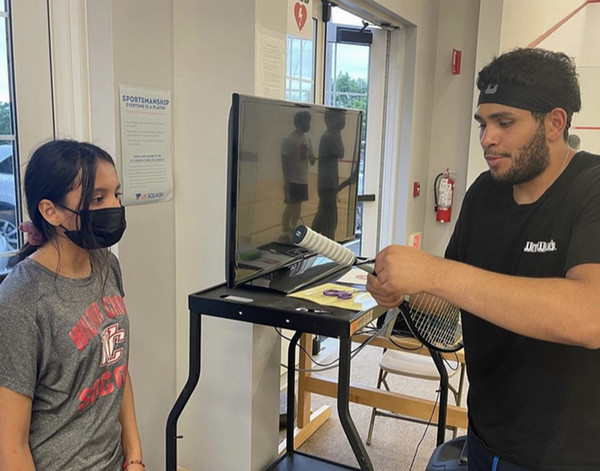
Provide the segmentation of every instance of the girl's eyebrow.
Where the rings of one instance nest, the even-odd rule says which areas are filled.
[[[109,189],[104,187],[97,187],[93,189],[95,190],[93,191],[102,192],[106,192],[113,191]],[[115,191],[120,191],[122,190],[122,186],[120,183],[115,189]]]

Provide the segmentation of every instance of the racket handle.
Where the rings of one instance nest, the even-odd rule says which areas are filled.
[[[350,266],[355,263],[356,257],[354,253],[340,244],[314,231],[310,228],[301,224],[294,230],[293,239],[294,243],[304,248],[311,250],[320,254],[343,266]]]
[[[340,244],[316,232],[304,225],[299,225],[295,230],[293,236],[293,242],[300,246],[316,252],[329,258],[335,262],[345,266],[355,266],[369,273],[376,275],[373,263],[367,262],[367,263],[358,261],[354,253]]]

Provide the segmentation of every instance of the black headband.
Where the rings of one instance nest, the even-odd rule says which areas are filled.
[[[480,90],[478,105],[485,103],[492,103],[501,104],[534,112],[546,113],[557,107],[563,108],[569,116],[573,113],[566,104],[566,100],[560,96],[551,95],[543,90],[534,88],[525,88],[517,85],[499,84],[488,84],[485,88]]]

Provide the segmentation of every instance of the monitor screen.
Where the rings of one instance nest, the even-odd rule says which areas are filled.
[[[227,227],[227,285],[232,287],[272,274],[264,286],[273,287],[276,279],[285,285],[285,277],[328,262],[293,244],[292,235],[296,226],[302,224],[338,242],[344,242],[354,239],[357,202],[357,188],[362,120],[362,111],[233,94],[229,120],[228,202]],[[288,267],[284,274],[279,270]]]

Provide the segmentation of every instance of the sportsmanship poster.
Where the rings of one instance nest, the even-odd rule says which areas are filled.
[[[124,205],[144,204],[172,199],[173,191],[171,130],[172,112],[171,92],[137,88],[119,85],[120,103],[122,179]]]

